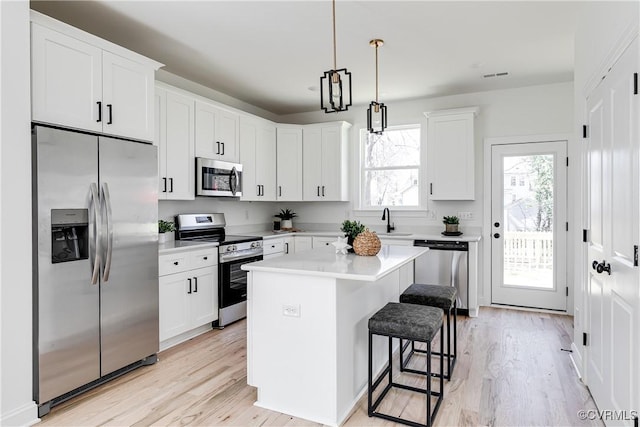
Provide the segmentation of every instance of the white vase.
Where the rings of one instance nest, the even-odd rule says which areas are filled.
[[[282,220],[281,223],[281,229],[289,229],[293,228],[292,221],[291,219],[286,219],[288,220]]]
[[[158,242],[159,244],[163,244],[174,240],[174,233],[172,232],[167,232],[165,233],[159,233],[158,236]]]

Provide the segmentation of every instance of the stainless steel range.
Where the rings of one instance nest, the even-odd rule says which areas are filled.
[[[183,214],[176,216],[177,234],[177,239],[182,240],[210,242],[219,242],[218,286],[219,290],[219,320],[213,324],[221,327],[246,317],[247,281],[247,272],[241,269],[242,265],[263,259],[263,251],[262,238],[253,236],[226,235],[225,231],[226,221],[223,213],[215,213],[211,214]]]

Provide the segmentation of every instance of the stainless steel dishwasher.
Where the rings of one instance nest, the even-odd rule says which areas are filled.
[[[414,279],[416,283],[439,285],[450,285],[456,287],[458,294],[457,302],[458,312],[462,314],[468,314],[468,242],[444,240],[414,240],[414,246],[423,247],[428,247],[430,250],[424,255],[415,260],[415,270]]]

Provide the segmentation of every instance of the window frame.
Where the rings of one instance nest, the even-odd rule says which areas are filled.
[[[424,134],[423,126],[419,123],[411,123],[402,125],[390,126],[386,130],[415,129],[419,131],[419,161],[417,166],[387,166],[371,168],[367,168],[364,164],[365,154],[365,138],[368,138],[368,130],[364,128],[359,129],[358,154],[358,159],[357,211],[367,215],[385,208],[395,211],[403,211],[410,215],[413,212],[428,211],[425,205],[424,184],[423,180],[426,173]],[[365,176],[366,171],[375,170],[413,170],[417,168],[418,202],[418,206],[412,206],[384,205],[378,206],[365,206],[363,203]]]

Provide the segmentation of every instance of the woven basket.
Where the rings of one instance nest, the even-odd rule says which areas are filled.
[[[354,250],[357,255],[366,256],[375,256],[380,250],[381,246],[381,242],[377,234],[366,229],[365,231],[357,235],[354,241],[353,246]]]

